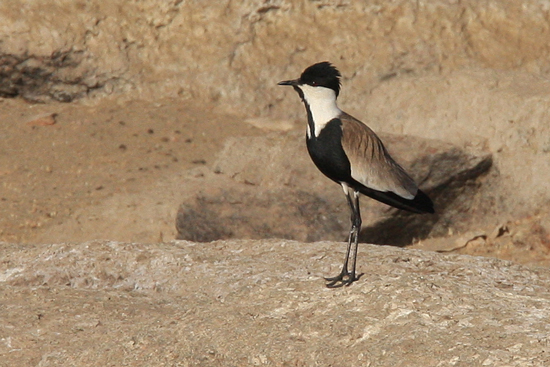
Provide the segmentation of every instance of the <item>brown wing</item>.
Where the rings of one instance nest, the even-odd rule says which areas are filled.
[[[414,181],[399,164],[395,162],[389,154],[381,141],[374,132],[367,126],[358,120],[347,114],[343,113],[340,117],[342,124],[343,135],[342,140],[342,146],[350,162],[351,168],[351,176],[357,181],[367,187],[376,190],[384,192],[392,192],[406,199],[413,199],[417,193],[418,188]]]

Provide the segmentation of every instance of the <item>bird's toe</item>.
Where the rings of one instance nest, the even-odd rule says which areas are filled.
[[[324,279],[328,282],[326,285],[327,288],[338,288],[344,286],[349,286],[355,281],[359,279],[359,277],[356,277],[354,273],[351,273],[347,271],[344,271],[335,277],[325,277]]]

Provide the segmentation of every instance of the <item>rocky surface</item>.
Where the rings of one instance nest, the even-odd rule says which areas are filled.
[[[350,287],[333,290],[325,289],[322,277],[338,271],[344,250],[342,243],[327,242],[307,243],[280,240],[224,241],[202,244],[183,241],[150,245],[110,242],[90,242],[79,244],[25,246],[1,245],[1,299],[3,316],[0,320],[2,364],[51,366],[68,365],[207,365],[212,366],[251,365],[284,366],[293,365],[406,366],[541,366],[549,364],[550,272],[546,269],[533,270],[501,260],[452,255],[382,246],[361,245],[358,262],[361,279]]]
[[[20,95],[36,100],[52,99],[66,101],[83,96],[133,91],[144,96],[177,96],[219,102],[227,108],[232,105],[250,108],[253,114],[272,114],[273,106],[282,103],[288,109],[290,102],[282,100],[272,81],[297,74],[314,60],[327,59],[339,62],[352,92],[351,103],[359,103],[380,80],[403,74],[447,71],[465,67],[493,68],[503,70],[525,70],[546,75],[550,72],[549,13],[543,2],[487,1],[481,4],[476,0],[462,1],[433,0],[420,2],[401,0],[390,3],[379,1],[355,4],[337,0],[295,2],[280,0],[205,3],[174,0],[159,2],[152,0],[136,2],[124,1],[20,0],[0,3],[1,75],[12,75],[2,79],[0,91],[5,95]]]

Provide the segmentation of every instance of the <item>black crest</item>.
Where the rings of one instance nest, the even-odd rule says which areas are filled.
[[[303,84],[307,84],[313,86],[320,86],[324,87],[329,88],[335,91],[337,97],[340,90],[340,79],[341,75],[339,71],[329,62],[325,61],[313,65],[304,70],[300,78],[300,80]]]

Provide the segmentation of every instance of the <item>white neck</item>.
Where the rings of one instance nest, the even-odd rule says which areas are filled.
[[[307,135],[311,137],[312,132],[316,138],[322,129],[324,128],[329,121],[340,116],[342,112],[338,107],[336,101],[336,95],[333,89],[322,87],[315,87],[307,85],[301,85],[300,88],[303,93],[305,102],[308,104],[312,115],[314,127],[314,131],[312,131],[308,128]]]

